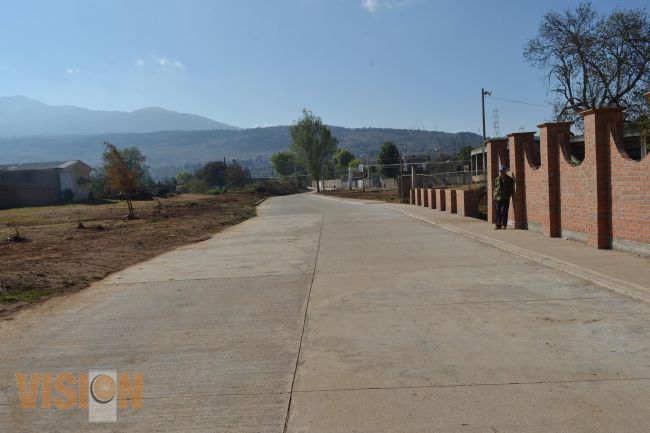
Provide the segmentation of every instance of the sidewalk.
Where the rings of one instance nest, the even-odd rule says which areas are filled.
[[[635,298],[650,301],[650,259],[615,250],[599,250],[574,241],[552,238],[526,230],[495,230],[493,225],[481,220],[415,205],[400,204],[388,206],[403,214],[413,217],[455,233],[512,253],[587,280],[613,291],[631,296]]]

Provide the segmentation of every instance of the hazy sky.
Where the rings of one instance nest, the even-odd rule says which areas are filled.
[[[308,107],[330,124],[353,127],[369,126],[476,132],[480,126],[480,88],[486,87],[499,97],[543,105],[550,100],[541,72],[523,62],[522,49],[525,41],[536,33],[543,12],[575,6],[577,1],[315,0],[290,0],[61,1],[0,0],[0,96],[23,95],[51,104],[122,110],[156,106],[198,114],[242,127],[288,124],[299,117],[302,107]],[[487,135],[492,135],[492,110],[498,108],[502,135],[523,128],[530,130],[550,116],[550,108],[487,99]],[[646,1],[593,1],[598,9],[644,7]]]

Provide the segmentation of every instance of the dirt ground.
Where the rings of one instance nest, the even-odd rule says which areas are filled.
[[[181,245],[205,240],[215,233],[256,215],[256,204],[263,196],[256,193],[213,195],[182,195],[157,201],[139,201],[134,203],[138,220],[126,221],[122,218],[127,214],[126,202],[110,201],[97,204],[77,204],[0,210],[0,317],[7,318],[11,313],[32,303],[58,294],[79,290],[112,273]],[[11,242],[7,239],[14,234],[13,224],[27,241]],[[80,220],[85,228],[78,228]]]
[[[355,190],[340,189],[335,191],[331,190],[321,192],[321,194],[341,197],[383,201],[400,203],[400,200],[397,190],[369,190],[365,191]],[[408,201],[408,196],[406,198]]]

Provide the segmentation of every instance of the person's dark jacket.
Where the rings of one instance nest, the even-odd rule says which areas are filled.
[[[500,176],[495,179],[494,185],[493,196],[495,201],[507,201],[511,198],[513,190],[513,180],[510,176],[506,175],[504,176]]]

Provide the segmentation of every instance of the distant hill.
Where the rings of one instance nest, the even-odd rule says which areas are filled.
[[[239,128],[212,120],[198,115],[181,113],[156,107],[144,108],[130,112],[93,110],[71,106],[51,106],[19,95],[10,97],[0,97],[0,137],[13,137],[43,135],[85,135],[109,133],[143,133],[159,131],[234,130]]]
[[[112,133],[92,135],[83,135],[0,138],[0,164],[9,163],[72,159],[80,159],[92,165],[100,164],[104,140],[121,147],[136,146],[146,155],[148,164],[153,167],[181,167],[223,158],[244,160],[267,159],[273,153],[288,149],[290,138],[287,125],[274,127],[234,130],[187,131],[172,131],[145,133]],[[352,129],[333,126],[331,130],[340,142],[338,147],[347,148],[360,157],[363,149],[370,149],[371,158],[375,158],[381,144],[385,141],[392,141],[399,145],[406,143],[409,155],[425,154],[454,153],[463,146],[479,146],[483,141],[479,135],[467,132],[451,133],[433,131],[371,128]]]

